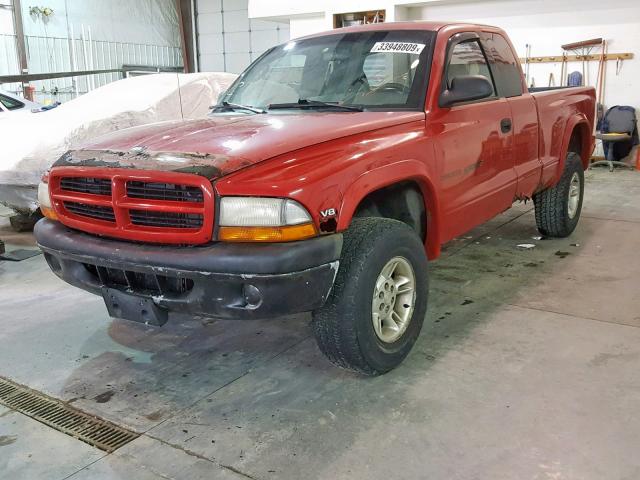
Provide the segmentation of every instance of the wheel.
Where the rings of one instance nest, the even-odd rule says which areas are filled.
[[[420,332],[427,309],[428,285],[427,260],[422,242],[414,230],[402,222],[390,219],[369,217],[354,219],[349,229],[345,233],[340,265],[331,294],[322,308],[314,312],[312,325],[316,340],[322,352],[337,366],[371,376],[385,373],[399,365],[410,351]]]
[[[542,235],[550,237],[567,237],[573,232],[579,220],[583,201],[584,189],[584,172],[580,156],[574,152],[569,152],[567,156],[564,169],[559,182],[553,187],[548,188],[534,195],[535,215],[538,230]]]

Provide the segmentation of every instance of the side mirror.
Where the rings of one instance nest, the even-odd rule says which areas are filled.
[[[451,87],[443,92],[440,97],[439,103],[440,107],[449,107],[457,103],[472,101],[490,97],[493,93],[493,87],[491,83],[486,77],[479,75],[461,75],[453,78]]]

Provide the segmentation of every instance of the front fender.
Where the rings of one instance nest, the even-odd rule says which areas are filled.
[[[343,196],[338,223],[338,232],[347,229],[358,207],[364,198],[372,192],[402,181],[414,181],[419,185],[425,202],[425,208],[427,212],[427,236],[425,244],[428,259],[436,259],[440,253],[440,225],[441,211],[435,188],[429,176],[425,163],[414,159],[407,159],[384,165],[365,172],[348,186]]]

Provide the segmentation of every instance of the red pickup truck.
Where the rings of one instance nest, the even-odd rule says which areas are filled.
[[[437,259],[442,244],[501,213],[518,200],[534,199],[537,227],[545,236],[564,237],[574,231],[581,212],[585,170],[593,147],[594,89],[587,87],[528,90],[515,52],[503,30],[483,25],[439,23],[388,23],[340,29],[290,41],[267,51],[241,74],[205,119],[155,124],[118,131],[59,158],[38,188],[43,215],[34,232],[51,270],[66,282],[104,297],[110,316],[162,325],[173,311],[229,319],[255,319],[312,310],[313,330],[320,348],[333,363],[371,376],[391,370],[404,359],[418,337],[427,309],[427,259]]]

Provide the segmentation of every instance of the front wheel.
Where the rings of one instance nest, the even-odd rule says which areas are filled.
[[[537,228],[542,235],[550,237],[567,237],[574,231],[579,220],[582,207],[584,191],[584,172],[580,156],[574,152],[568,152],[562,176],[557,184],[534,195],[535,213]]]
[[[396,220],[370,217],[354,219],[350,228],[345,234],[339,270],[331,293],[325,305],[313,314],[313,330],[320,350],[337,366],[367,375],[376,375],[384,373],[398,366],[409,353],[419,334],[426,314],[428,288],[427,261],[422,242],[414,230],[407,225]]]

